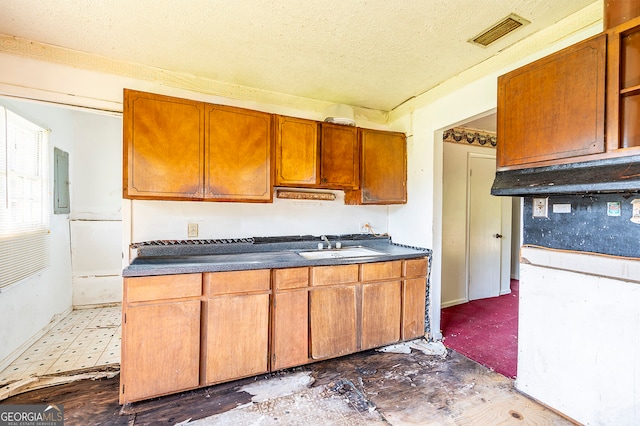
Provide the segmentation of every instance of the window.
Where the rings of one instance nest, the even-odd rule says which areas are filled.
[[[6,108],[0,107],[0,289],[17,282],[48,266],[49,262],[49,204],[48,131],[38,126]]]

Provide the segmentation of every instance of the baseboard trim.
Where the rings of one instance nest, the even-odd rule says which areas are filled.
[[[460,304],[468,302],[468,299],[464,298],[459,298],[461,299],[458,299],[441,303],[441,309],[442,309]]]
[[[65,317],[72,312],[74,306],[71,306],[61,313],[54,315],[48,324],[17,348],[10,354],[7,357],[0,361],[0,372],[5,369],[26,351],[29,347],[35,343],[58,324]]]
[[[121,306],[121,302],[110,302],[108,303],[91,304],[79,305],[74,305],[73,308],[75,310],[94,309],[97,308],[103,308]]]

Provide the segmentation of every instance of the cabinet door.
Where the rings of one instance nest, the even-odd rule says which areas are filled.
[[[204,383],[209,384],[230,380],[262,373],[268,371],[269,301],[269,294],[255,294],[251,295],[222,296],[210,299],[205,302],[206,316],[206,341],[204,367]]]
[[[356,127],[339,125],[327,123],[321,123],[321,154],[320,177],[320,186],[327,188],[342,188],[357,189],[359,185],[359,147]]]
[[[356,289],[358,288],[354,285],[346,287],[334,287],[320,288],[310,291],[310,335],[311,347],[311,358],[318,359],[339,356],[355,352],[357,348],[356,315]]]
[[[608,71],[607,78],[607,149],[628,151],[623,155],[632,155],[640,152],[640,17],[635,18],[608,31],[607,60]]]
[[[366,129],[360,129],[361,149],[361,174],[360,189],[356,191],[345,191],[345,204],[403,204],[407,202],[406,189],[406,138],[404,134],[395,132],[389,132]]]
[[[244,109],[214,105],[207,105],[206,114],[205,186],[205,199],[223,201],[270,202],[272,198],[272,155],[271,132],[271,114]]]
[[[146,199],[199,199],[203,198],[204,178],[203,168],[204,144],[204,103],[129,90],[124,90],[123,125],[123,198]]]
[[[308,298],[308,289],[276,293],[274,297],[272,320],[272,337],[271,370],[277,370],[304,364],[309,361],[308,346],[308,323],[309,319]]]
[[[275,186],[304,186],[317,184],[318,168],[318,123],[314,121],[282,116],[278,116],[276,132],[276,171]]]
[[[363,284],[362,289],[362,324],[361,349],[363,350],[394,343],[400,340],[401,312],[401,281],[386,282]]]
[[[506,167],[604,152],[606,45],[606,35],[603,34],[574,45],[499,77],[498,84],[497,132],[499,136],[497,155],[497,167]]]
[[[200,300],[187,300],[129,306],[125,308],[123,322],[120,400],[121,404],[198,387],[199,383],[200,327]]]
[[[402,320],[402,340],[408,340],[425,336],[424,324],[425,318],[426,294],[426,277],[403,280],[403,287]]]

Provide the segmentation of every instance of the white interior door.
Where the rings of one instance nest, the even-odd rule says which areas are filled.
[[[497,296],[500,294],[502,226],[502,207],[501,198],[490,195],[490,190],[495,177],[495,157],[469,153],[468,170],[469,174],[468,233],[468,300],[472,300]]]

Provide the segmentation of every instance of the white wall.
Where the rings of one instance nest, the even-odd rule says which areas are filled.
[[[558,410],[581,423],[591,425],[640,425],[640,277],[640,260],[630,260],[599,255],[581,254],[531,248],[523,248],[520,276],[520,303],[517,389]]]
[[[359,222],[369,222],[376,233],[387,233],[387,206],[356,206],[344,205],[344,192],[334,191],[337,200],[329,201],[274,199],[274,203],[233,203],[144,201],[136,200],[131,202],[132,220],[132,242],[138,242],[159,239],[187,239],[187,223],[198,223],[199,239],[232,238],[267,236],[340,234],[359,233]]]
[[[4,326],[0,329],[0,365],[10,361],[29,345],[50,322],[70,311],[73,306],[97,305],[121,302],[121,161],[121,118],[117,115],[83,111],[61,106],[14,99],[3,98],[5,103],[21,114],[44,127],[51,129],[50,141],[51,188],[53,188],[53,148],[57,147],[69,153],[69,165],[71,214],[51,214],[51,265],[46,270],[17,284],[0,294],[0,320]]]
[[[70,160],[73,164],[73,170],[71,174],[71,214],[70,231],[71,239],[73,303],[74,307],[85,307],[122,302],[121,268],[122,260],[121,250],[122,220],[122,177],[122,120],[119,114],[101,114],[84,111],[74,111],[74,145]]]
[[[23,280],[0,292],[0,370],[28,347],[29,339],[40,334],[42,329],[53,320],[69,312],[72,304],[71,275],[71,264],[68,215],[50,215],[50,237],[51,245],[50,266],[33,276]],[[69,123],[73,122],[72,112],[66,110],[33,103],[28,104],[4,100],[2,101],[11,109],[43,127],[51,129],[49,140],[50,188],[53,195],[53,150],[55,146],[69,153],[73,148],[73,131]]]
[[[530,54],[524,57],[509,50],[518,50],[519,44],[500,54],[506,58],[513,57],[519,58],[500,68],[487,68],[491,71],[461,87],[457,83],[457,78],[428,92],[400,107],[391,116],[391,127],[411,135],[408,151],[411,155],[408,162],[408,197],[411,201],[407,205],[390,208],[389,230],[397,241],[434,249],[431,267],[431,279],[429,313],[433,336],[437,339],[441,338],[440,328],[442,252],[443,144],[442,138],[444,130],[479,117],[495,112],[497,104],[497,77],[507,72],[602,31],[600,23],[582,29],[554,44],[541,46],[534,41],[525,40],[525,48]],[[569,30],[567,22],[562,22],[548,31],[555,35]],[[490,61],[486,61],[479,68],[490,67]]]

